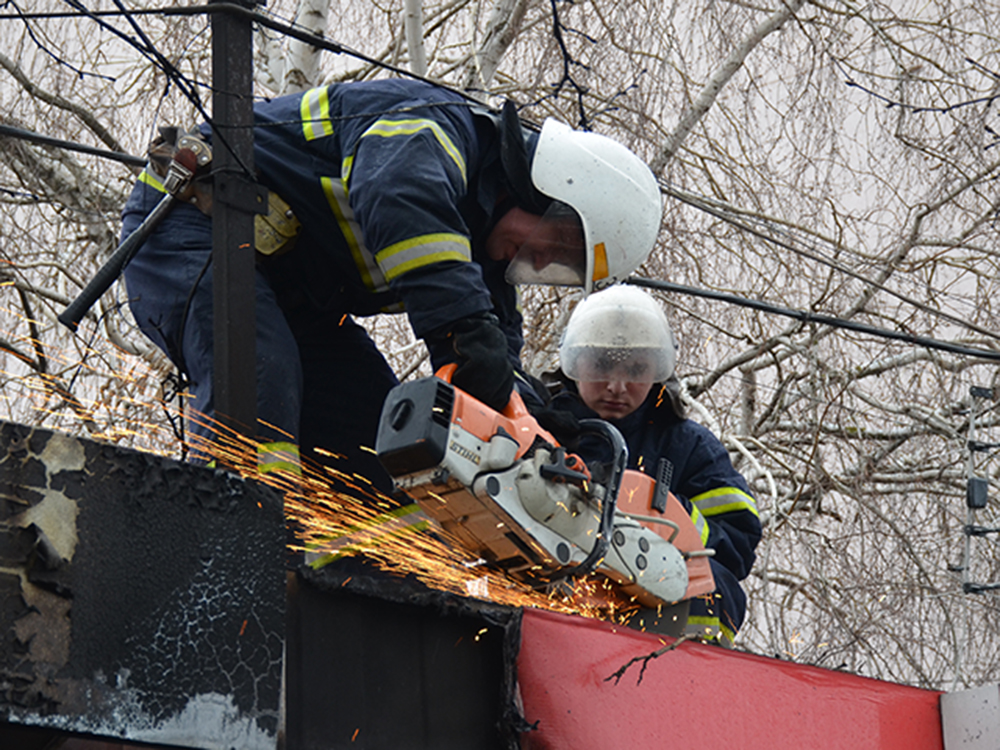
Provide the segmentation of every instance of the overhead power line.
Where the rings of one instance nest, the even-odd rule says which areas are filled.
[[[625,281],[633,285],[719,301],[811,323],[849,330],[877,337],[897,340],[932,349],[1000,362],[1000,352],[968,347],[935,339],[882,328],[824,314],[784,307],[732,294],[682,285],[667,281],[630,277]],[[0,125],[0,136],[13,137],[41,144],[90,154],[137,166],[143,166],[147,163],[144,158],[49,137],[18,128]]]
[[[738,209],[730,205],[679,189],[660,180],[660,186],[663,193],[697,209],[709,214],[741,230],[772,244],[814,261],[821,263],[839,272],[900,300],[928,314],[965,328],[987,337],[1000,340],[1000,334],[977,325],[965,319],[934,308],[920,301],[866,277],[831,258],[798,246],[793,238],[783,239],[775,234],[791,235],[788,231],[773,226],[772,222],[765,219],[756,219],[767,227],[767,231],[751,226]]]
[[[206,5],[175,6],[153,9],[136,9],[109,11],[85,10],[58,12],[25,12],[13,14],[0,14],[0,19],[35,20],[88,17],[95,20],[107,17],[123,17],[128,19],[143,15],[170,16],[192,16],[224,13],[239,16],[267,28],[334,54],[344,54],[400,75],[440,86],[441,83],[375,58],[292,24],[281,22],[267,15],[234,3],[219,2]],[[466,92],[444,87],[474,102],[479,103],[477,99]]]
[[[54,12],[3,14],[0,19],[36,20],[72,17],[89,17],[99,22],[102,17],[125,17],[136,29],[134,18],[141,15],[186,16],[225,13],[242,17],[260,25],[335,54],[345,54],[401,75],[441,86],[477,104],[478,100],[466,93],[376,59],[319,35],[237,4],[221,2],[198,6],[127,10],[118,3],[119,11],[90,11],[77,0],[70,0],[76,10],[69,12]],[[794,319],[853,331],[877,337],[901,341],[927,348],[1000,362],[1000,352],[975,348],[869,325],[834,316],[783,307],[731,294],[681,285],[670,282],[632,277],[627,280],[630,284],[720,301]],[[743,218],[738,210],[723,203],[678,189],[661,181],[661,191],[766,241],[827,265],[866,284],[892,295],[923,311],[992,338],[1000,338],[997,334],[931,307],[864,277],[840,263],[797,246],[794,241],[775,237],[776,229],[768,224],[766,231],[754,227]],[[16,128],[0,125],[0,136],[15,137],[37,143],[95,155],[136,166],[145,166],[144,158],[52,138]],[[147,38],[140,45],[118,30],[113,30],[153,60],[159,66],[169,65]],[[167,74],[177,79],[178,71],[165,69]],[[191,94],[184,85],[181,90],[191,99]]]
[[[935,339],[882,328],[830,315],[784,307],[758,300],[743,297],[733,294],[698,288],[665,281],[630,276],[625,282],[633,285],[686,295],[715,300],[772,314],[792,318],[803,322],[850,330],[875,337],[896,340],[931,349],[994,361],[1000,361],[1000,351],[995,351],[964,346]]]

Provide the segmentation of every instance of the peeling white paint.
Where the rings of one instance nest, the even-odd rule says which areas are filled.
[[[44,463],[49,478],[61,471],[82,471],[85,467],[85,453],[83,443],[76,439],[61,433],[53,433],[39,458]]]
[[[43,500],[14,519],[14,525],[24,528],[34,523],[43,531],[61,557],[68,562],[72,560],[78,540],[76,520],[79,513],[77,502],[69,498],[62,492],[46,489],[40,491],[44,496]]]
[[[277,737],[262,730],[254,719],[240,712],[232,701],[232,697],[211,693],[192,697],[180,713],[164,721],[154,722],[146,715],[136,690],[124,690],[113,693],[118,702],[108,716],[35,715],[29,712],[11,712],[11,721],[66,731],[78,732],[139,742],[148,742],[209,750],[276,750]]]
[[[275,736],[267,734],[260,729],[256,722],[241,714],[233,704],[232,697],[212,693],[192,697],[183,711],[175,717],[158,725],[152,734],[134,733],[131,737],[137,740],[154,740],[183,746],[227,750],[231,748],[244,748],[248,750],[274,750],[276,743]],[[206,744],[209,740],[215,744]]]
[[[78,540],[77,529],[78,506],[76,501],[66,496],[63,492],[45,488],[31,488],[43,495],[43,500],[12,519],[12,525],[23,528],[35,524],[42,530],[57,552],[65,561],[72,561]],[[46,468],[46,485],[51,485],[53,475],[63,471],[84,471],[86,458],[83,443],[77,439],[58,433],[53,433],[38,458]]]

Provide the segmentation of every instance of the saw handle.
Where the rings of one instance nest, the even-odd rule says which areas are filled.
[[[512,391],[510,399],[501,414],[508,419],[515,420],[531,416],[520,395],[515,390]],[[457,369],[458,365],[454,363],[450,363],[442,366],[435,372],[435,376],[451,385],[453,375]]]

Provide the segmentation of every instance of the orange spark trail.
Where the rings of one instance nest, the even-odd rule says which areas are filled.
[[[52,339],[68,346],[44,343],[22,333],[29,322],[14,309],[0,309],[0,334],[23,358],[9,351],[0,366],[1,403],[7,406],[6,419],[59,430],[168,457],[178,457],[178,442],[163,414],[178,418],[184,411],[190,423],[202,424],[213,435],[210,442],[187,434],[190,449],[243,476],[269,485],[283,495],[286,518],[303,529],[297,549],[324,552],[337,539],[349,534],[359,539],[348,554],[363,554],[387,571],[413,575],[432,588],[512,606],[526,606],[619,621],[636,607],[613,592],[603,580],[588,578],[555,587],[552,593],[539,592],[476,559],[457,544],[449,544],[442,531],[410,530],[401,522],[379,529],[399,503],[377,493],[366,478],[353,473],[344,457],[318,450],[329,466],[305,462],[301,476],[282,470],[260,475],[257,467],[258,444],[197,414],[187,393],[179,393],[179,405],[164,403],[161,384],[169,369],[158,356],[139,357],[122,350],[98,332]],[[31,360],[43,352],[46,371],[31,368]]]
[[[303,461],[302,476],[283,470],[257,475],[257,443],[229,430],[219,428],[212,443],[202,441],[198,448],[241,475],[269,485],[283,495],[286,518],[302,529],[297,551],[322,553],[332,548],[333,541],[348,537],[352,540],[346,554],[362,554],[384,570],[402,575],[411,574],[430,588],[465,596],[471,595],[503,605],[537,608],[619,621],[636,607],[621,599],[605,581],[591,578],[574,581],[571,597],[567,595],[568,587],[556,587],[553,593],[541,592],[490,567],[457,544],[448,544],[444,531],[436,527],[433,534],[398,522],[397,502],[377,492],[366,478],[350,472],[346,462],[344,469]]]

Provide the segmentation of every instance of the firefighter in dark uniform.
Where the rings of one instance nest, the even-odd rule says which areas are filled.
[[[686,633],[730,646],[745,617],[746,598],[739,581],[749,576],[762,530],[756,504],[745,479],[733,466],[723,443],[705,427],[685,418],[674,371],[676,354],[672,332],[660,305],[646,293],[634,287],[619,285],[588,297],[575,308],[560,343],[560,365],[567,379],[566,389],[554,396],[547,412],[538,414],[540,423],[553,429],[556,438],[572,443],[576,420],[597,417],[607,420],[623,434],[629,450],[628,467],[656,476],[661,457],[670,462],[670,489],[688,511],[705,547],[716,551],[710,561],[717,588],[713,594],[692,600]],[[586,462],[601,459],[586,443],[577,447]]]
[[[578,284],[588,291],[619,281],[639,266],[651,251],[660,224],[661,200],[654,176],[634,153],[608,138],[547,120],[538,134],[523,127],[511,105],[496,113],[437,86],[406,79],[329,85],[255,105],[254,162],[259,182],[284,201],[298,228],[293,241],[276,253],[259,256],[256,278],[258,418],[261,469],[294,468],[301,450],[321,449],[348,457],[351,470],[372,477],[382,470],[366,448],[372,445],[384,396],[397,380],[379,350],[352,317],[405,310],[415,334],[427,343],[434,368],[457,362],[454,384],[498,409],[506,403],[517,376],[522,338],[516,283]],[[189,413],[212,416],[211,220],[208,207],[196,201],[178,205],[141,248],[125,272],[130,306],[139,327],[189,376]],[[164,194],[161,173],[150,167],[140,178],[124,210],[123,235],[129,235]],[[192,418],[192,432],[209,435],[204,419]]]

